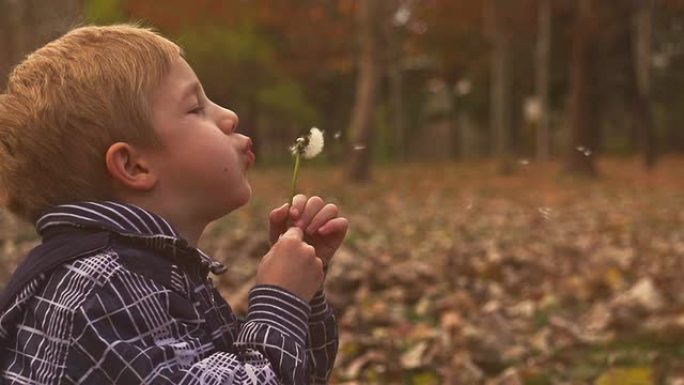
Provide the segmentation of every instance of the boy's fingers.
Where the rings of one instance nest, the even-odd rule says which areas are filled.
[[[271,223],[275,223],[284,222],[287,218],[289,205],[287,203],[271,211],[269,217]]]
[[[288,238],[295,239],[300,241],[303,240],[303,234],[302,230],[296,227],[290,227],[286,232],[282,234],[281,239]]]
[[[325,202],[321,198],[317,196],[313,196],[307,200],[303,213],[298,221],[295,222],[295,225],[303,229],[307,228],[307,227],[315,215],[325,206]]]
[[[269,229],[269,239],[271,243],[274,243],[282,233],[286,230],[289,205],[285,204],[273,210],[272,210],[269,216],[269,220],[270,224]]]
[[[333,234],[337,232],[342,240],[348,229],[348,219],[343,217],[338,217],[336,218],[332,219],[326,223],[318,229],[318,233],[322,235],[328,235]]]
[[[329,221],[338,216],[338,209],[336,205],[328,203],[313,217],[309,225],[307,226],[306,231],[307,234],[312,235],[322,226]]]
[[[307,200],[306,196],[302,194],[298,194],[293,197],[292,203],[290,209],[290,215],[294,220],[300,217],[304,210],[305,205]]]

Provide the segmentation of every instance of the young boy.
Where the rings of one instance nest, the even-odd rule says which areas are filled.
[[[322,291],[325,268],[346,234],[348,224],[335,205],[301,195],[271,212],[269,220],[272,246],[259,265],[245,320],[239,320],[211,283],[208,273],[220,274],[225,268],[195,247],[205,226],[248,202],[252,191],[245,175],[254,162],[250,139],[236,132],[239,117],[209,100],[178,46],[149,30],[128,25],[78,28],[29,55],[10,75],[6,92],[0,96],[0,184],[3,204],[18,216],[34,223],[42,241],[17,269],[0,298],[0,372],[5,384],[320,384],[328,381],[338,346],[336,322]]]

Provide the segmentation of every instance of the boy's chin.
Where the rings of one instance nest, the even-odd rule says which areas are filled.
[[[242,201],[236,209],[244,206],[248,204],[251,200],[252,195],[250,190],[250,194],[247,195],[243,202]]]
[[[242,206],[243,206],[247,204],[251,199],[253,194],[251,185],[248,182],[246,185],[246,192],[244,196],[244,201],[239,205]]]
[[[251,186],[247,185],[246,191],[236,200],[232,202],[229,206],[228,211],[223,215],[226,215],[233,211],[234,211],[246,205],[250,202],[252,195],[252,191]]]

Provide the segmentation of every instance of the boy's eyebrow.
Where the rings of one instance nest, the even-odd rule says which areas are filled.
[[[181,94],[181,99],[179,100],[183,101],[189,97],[189,96],[194,95],[199,99],[202,91],[202,88],[199,82],[195,81],[194,81],[185,86],[184,89]]]

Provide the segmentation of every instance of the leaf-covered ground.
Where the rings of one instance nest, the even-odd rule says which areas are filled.
[[[329,297],[339,316],[342,342],[334,376],[335,384],[476,384],[499,385],[532,384],[684,384],[684,159],[665,159],[654,172],[647,173],[633,160],[611,160],[600,162],[601,178],[593,181],[563,176],[559,167],[520,162],[516,174],[499,177],[491,163],[421,164],[375,168],[374,182],[363,186],[346,184],[340,170],[303,165],[300,189],[309,194],[318,194],[339,204],[351,223],[349,237],[332,264],[328,280]],[[269,210],[288,199],[289,169],[252,171],[254,198],[248,206],[210,226],[200,246],[226,262],[231,270],[218,280],[225,295],[237,310],[244,310],[246,296],[258,262],[267,249],[266,220]],[[4,236],[2,254],[7,266],[0,279],[5,279],[20,256],[36,243],[30,229],[5,217],[0,226]]]

